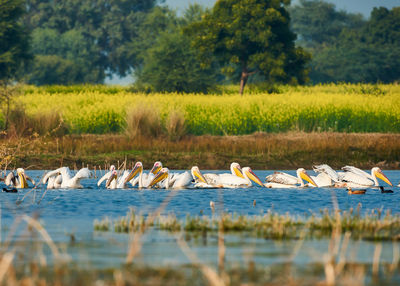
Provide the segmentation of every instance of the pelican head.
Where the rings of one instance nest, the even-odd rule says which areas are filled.
[[[373,178],[378,178],[382,180],[391,186],[393,186],[393,184],[391,182],[382,171],[379,167],[375,167],[371,169],[371,174]],[[376,180],[376,185],[378,185]]]
[[[116,170],[116,169],[115,165],[111,165],[109,169],[111,172],[115,170]]]
[[[304,168],[299,168],[297,171],[297,177],[308,182],[316,187],[318,187],[314,180],[312,179]]]
[[[191,174],[193,178],[197,181],[197,180],[202,182],[206,184],[208,184],[206,179],[205,179],[198,166],[193,166],[191,169]]]
[[[245,178],[242,172],[242,170],[239,164],[240,163],[233,162],[232,164],[231,162],[230,170],[231,168],[231,173],[239,177],[244,178]]]
[[[243,175],[244,173],[246,177],[252,181],[261,186],[264,187],[263,183],[262,182],[258,177],[258,176],[254,174],[254,173],[250,167],[245,167],[242,169]]]
[[[150,189],[152,187],[163,180],[167,178],[169,173],[169,169],[167,168],[162,168],[153,179],[150,183],[149,185]]]
[[[117,180],[117,172],[114,168],[114,170],[112,170],[112,174],[111,175],[107,181],[106,184],[106,188],[110,188],[109,187],[114,180]]]
[[[125,179],[124,183],[126,183],[132,180],[138,173],[143,171],[143,166],[142,162],[137,162],[132,170],[129,174]]]
[[[21,188],[27,188],[28,186],[26,178],[25,171],[23,168],[18,168],[17,170],[17,174],[20,180],[20,184]]]
[[[161,162],[160,161],[156,161],[153,166],[151,170],[150,169],[150,173],[154,174],[155,175],[160,171],[163,166]]]

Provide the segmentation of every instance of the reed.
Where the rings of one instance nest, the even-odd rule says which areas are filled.
[[[216,233],[222,228],[226,232],[231,234],[244,232],[268,239],[278,240],[293,239],[299,239],[302,232],[305,231],[304,238],[318,238],[329,237],[339,230],[342,233],[351,232],[352,239],[359,239],[379,241],[392,240],[396,240],[400,238],[400,215],[393,215],[389,212],[383,215],[379,209],[368,212],[363,215],[351,209],[348,211],[338,211],[330,212],[326,209],[320,211],[320,215],[314,213],[307,217],[294,217],[287,213],[283,215],[270,211],[263,215],[253,216],[230,214],[223,214],[223,216],[210,218],[206,216],[187,216],[185,221],[177,219],[175,215],[171,214],[167,216],[159,216],[152,226],[157,229],[174,232],[179,231],[184,231],[190,233],[200,232],[205,233],[209,232]],[[127,233],[134,230],[134,226],[143,223],[143,217],[140,219],[136,218],[135,213],[131,210],[127,215],[114,221],[114,228],[116,232],[123,232]],[[105,219],[97,223],[97,225],[103,225],[108,223],[110,219]]]
[[[163,138],[146,138],[142,137],[131,139],[122,135],[70,135],[57,138],[48,137],[10,138],[0,139],[0,146],[8,152],[4,157],[9,157],[13,164],[22,166],[33,165],[38,169],[47,169],[58,167],[62,164],[70,166],[88,164],[92,167],[126,160],[131,163],[137,161],[142,161],[145,168],[151,168],[154,161],[160,160],[171,169],[189,169],[196,164],[202,169],[227,169],[232,161],[237,161],[243,166],[250,166],[254,169],[296,169],[300,167],[309,168],[314,164],[326,163],[337,169],[345,165],[353,165],[367,169],[376,166],[387,169],[396,169],[400,167],[398,160],[400,156],[400,134],[357,134],[335,133],[295,133],[273,134],[258,133],[253,135],[239,136],[186,136],[178,141],[170,141]]]

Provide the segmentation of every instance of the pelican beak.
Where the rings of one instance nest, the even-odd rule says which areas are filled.
[[[208,182],[207,181],[199,170],[193,170],[193,175],[200,181],[206,184],[208,184]]]
[[[242,170],[239,166],[235,166],[233,169],[236,176],[243,178],[244,178],[242,171]]]
[[[302,171],[304,172],[300,172],[300,175],[301,179],[302,179],[310,183],[316,187],[318,187],[316,183],[314,181],[308,174],[306,171]]]
[[[376,177],[382,180],[391,186],[393,186],[393,185],[390,181],[384,174],[381,170],[378,170],[375,174]]]
[[[21,184],[21,188],[27,188],[28,186],[25,174],[24,173],[20,173],[18,174],[20,179]]]
[[[108,188],[112,182],[112,181],[117,179],[117,173],[115,172],[113,172],[110,177],[107,181],[106,184],[106,188]]]
[[[143,167],[141,166],[136,166],[135,164],[135,167],[133,169],[126,178],[124,182],[125,183],[126,183],[132,180],[139,172],[143,170]]]
[[[265,187],[264,186],[262,182],[258,177],[258,176],[254,174],[254,172],[250,169],[249,168],[246,174],[250,180],[251,179],[254,182],[261,186],[261,187]]]
[[[149,185],[150,188],[154,186],[155,185],[168,177],[168,172],[160,171],[153,179]]]
[[[155,175],[159,173],[162,168],[160,168],[162,167],[158,165],[154,165],[152,169],[151,168],[150,173],[154,174]]]

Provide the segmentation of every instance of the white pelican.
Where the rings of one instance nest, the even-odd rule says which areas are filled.
[[[299,168],[296,172],[297,176],[293,176],[289,174],[281,172],[273,172],[275,173],[266,177],[266,182],[267,182],[264,186],[268,188],[293,188],[304,187],[306,186],[303,181],[304,180],[308,182],[312,185],[316,187],[317,187],[317,185],[304,168]],[[297,185],[300,184],[300,186]]]
[[[88,168],[83,168],[77,172],[73,177],[73,175],[68,167],[62,167],[50,172],[48,172],[44,177],[42,182],[46,182],[50,176],[51,177],[60,175],[62,176],[61,181],[62,179],[60,188],[69,188],[73,189],[82,188],[84,187],[80,184],[81,179],[85,179],[90,177],[90,172]]]
[[[34,180],[33,180],[28,176],[25,174],[25,170],[22,168],[18,168],[17,171],[17,175],[16,175],[12,172],[11,172],[6,176],[5,180],[5,184],[8,186],[12,186],[16,188],[29,188],[27,181],[28,180],[32,182],[32,184],[35,184]]]
[[[197,188],[220,188],[223,186],[219,185],[212,185],[208,183],[206,179],[201,172],[198,166],[193,166],[191,169],[191,174],[194,180],[194,187]]]
[[[100,186],[103,181],[107,180],[106,183],[106,188],[109,189],[121,189],[126,187],[125,178],[129,175],[129,171],[123,171],[122,176],[118,176],[118,173],[114,165],[110,165],[110,171],[105,174],[98,182],[97,185]]]
[[[116,169],[115,165],[111,165],[109,169],[109,173],[108,171],[104,176],[100,178],[97,184],[97,186],[100,186],[102,182],[108,180],[112,174],[115,169],[116,171]]]
[[[346,166],[341,168],[346,172],[342,173],[339,173],[341,180],[346,183],[346,186],[353,188],[379,186],[378,178],[382,180],[391,186],[393,185],[388,178],[387,178],[379,167],[375,167],[371,169],[371,175],[362,170],[358,168],[351,166]]]
[[[132,186],[135,186],[137,183],[139,188],[145,188],[149,187],[150,183],[153,179],[155,175],[156,174],[160,171],[162,167],[162,163],[158,161],[154,163],[153,167],[148,174],[143,173],[143,165],[141,162],[137,162],[132,170],[125,178],[124,183],[131,182]],[[135,179],[134,180],[135,176],[139,173],[139,176]]]
[[[241,169],[239,163],[233,162],[230,167],[231,173],[216,174],[212,173],[208,173],[203,175],[209,185],[218,186],[225,188],[231,188],[248,187],[252,186],[251,180],[258,184],[262,183],[260,179],[251,171],[251,169],[247,170],[247,178],[243,173]]]
[[[47,189],[57,189],[61,188],[62,179],[62,175],[60,174],[56,174],[53,176],[47,177]],[[46,181],[42,180],[43,184],[46,184]]]
[[[170,174],[168,168],[162,168],[154,178],[149,184],[149,187],[152,187],[158,184],[163,188],[168,189],[172,188],[173,189],[177,189],[189,187],[192,183],[193,179],[192,175],[187,171],[183,173],[177,174]]]

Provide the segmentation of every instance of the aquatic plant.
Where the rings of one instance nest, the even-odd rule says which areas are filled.
[[[162,230],[174,232],[183,230],[188,233],[195,232],[217,232],[221,226],[224,232],[233,233],[245,232],[260,237],[277,240],[286,239],[299,239],[300,233],[304,232],[304,237],[315,238],[330,237],[338,228],[341,233],[350,232],[353,239],[376,240],[389,240],[398,239],[400,234],[400,215],[393,215],[389,212],[382,214],[380,210],[372,210],[362,215],[352,209],[348,211],[329,211],[325,209],[321,211],[321,215],[314,213],[306,217],[299,216],[295,217],[288,213],[284,214],[280,214],[269,210],[266,214],[253,216],[230,214],[225,214],[211,218],[204,216],[193,216],[187,215],[185,221],[177,219],[175,215],[171,214],[167,216],[160,215],[154,223],[153,227]],[[131,210],[127,215],[114,221],[114,230],[117,232],[130,232],[137,229],[138,224],[143,223],[143,216],[139,219],[135,218],[135,213]]]

